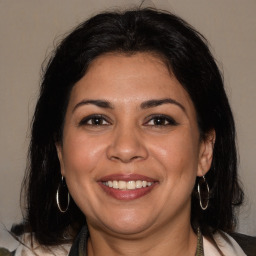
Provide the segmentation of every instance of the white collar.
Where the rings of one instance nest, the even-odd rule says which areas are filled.
[[[247,256],[238,244],[232,237],[225,233],[224,233],[226,236],[228,240],[226,241],[217,231],[217,233],[213,235],[214,239],[216,242],[219,248],[225,256]],[[220,254],[214,245],[208,240],[204,237],[203,236],[204,254],[206,256],[220,256]]]

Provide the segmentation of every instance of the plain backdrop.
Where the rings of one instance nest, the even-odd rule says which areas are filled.
[[[12,224],[21,220],[21,212],[19,204],[20,185],[24,174],[27,150],[30,134],[30,123],[38,93],[42,63],[46,56],[54,49],[54,45],[62,38],[65,33],[87,18],[100,11],[106,10],[121,9],[138,6],[142,1],[139,0],[28,0],[0,0],[0,164],[0,245],[15,247],[15,243],[5,230],[10,228]],[[226,89],[233,111],[237,127],[237,134],[240,156],[239,174],[247,196],[245,206],[240,210],[238,231],[247,234],[256,236],[256,185],[256,174],[254,162],[256,158],[256,137],[255,133],[256,123],[256,48],[256,0],[250,0],[192,0],[154,0],[145,2],[144,6],[152,6],[171,11],[185,19],[203,34],[209,41],[213,52],[224,75]]]

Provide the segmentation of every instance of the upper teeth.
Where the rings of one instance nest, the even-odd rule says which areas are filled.
[[[150,186],[154,183],[153,182],[141,181],[142,180],[132,181],[121,181],[123,180],[118,181],[114,180],[115,181],[109,181],[103,182],[103,184],[109,187],[116,189],[126,190],[137,189],[144,187]]]

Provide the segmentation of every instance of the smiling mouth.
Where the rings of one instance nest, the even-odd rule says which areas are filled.
[[[114,174],[112,175],[106,176],[101,178],[98,182],[98,183],[103,190],[108,195],[118,200],[134,200],[143,197],[148,194],[152,192],[156,186],[157,185],[159,184],[159,181],[149,177],[143,175],[133,174],[124,175],[120,174]]]
[[[128,181],[120,180],[112,180],[114,181],[109,180],[111,181],[102,182],[102,184],[110,188],[121,190],[134,190],[149,187],[153,185],[154,183],[155,182],[150,182],[143,180],[135,180],[137,181],[132,180]]]

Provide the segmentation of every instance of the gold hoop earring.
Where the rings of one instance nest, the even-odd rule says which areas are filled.
[[[59,190],[63,189],[67,190],[66,184],[64,182],[64,177],[62,176],[60,184],[59,183],[56,195],[56,200],[58,208],[61,213],[66,213],[69,207],[70,200],[70,196],[68,190],[67,193],[67,205],[65,209],[62,209],[61,206],[59,199]]]
[[[197,188],[199,196],[199,200],[200,206],[202,210],[206,210],[208,208],[209,202],[209,187],[207,182],[205,178],[205,176],[202,176],[199,180]],[[201,187],[204,187],[204,189],[201,189]]]

